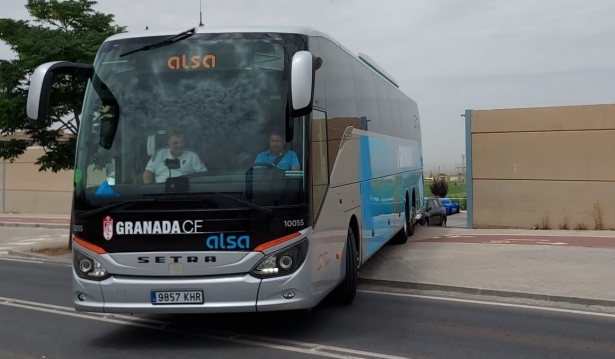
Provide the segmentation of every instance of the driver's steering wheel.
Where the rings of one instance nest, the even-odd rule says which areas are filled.
[[[249,169],[253,168],[254,166],[258,166],[263,165],[270,168],[274,168],[281,171],[277,166],[271,163],[265,162],[253,162],[249,167]]]

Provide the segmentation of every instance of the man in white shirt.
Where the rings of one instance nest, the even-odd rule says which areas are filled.
[[[208,170],[196,153],[184,149],[183,135],[177,131],[170,131],[168,135],[168,146],[161,148],[154,153],[149,161],[143,174],[143,182],[146,184],[155,183],[163,183],[169,178],[197,172],[203,172]]]

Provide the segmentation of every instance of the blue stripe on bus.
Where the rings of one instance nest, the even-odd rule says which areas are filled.
[[[418,144],[414,141],[396,140],[385,139],[367,136],[361,136],[359,144],[359,175],[363,220],[363,238],[366,244],[366,250],[365,257],[369,258],[379,250],[394,233],[395,225],[401,226],[405,217],[398,214],[404,212],[404,203],[406,188],[411,195],[412,188],[418,184],[422,167]],[[398,146],[405,146],[410,149],[411,159],[405,160],[412,163],[404,168],[398,169]]]
[[[374,223],[371,205],[372,200],[371,197],[371,183],[364,180],[367,179],[371,179],[372,175],[370,149],[369,143],[370,139],[368,136],[361,136],[360,141],[359,168],[360,191],[362,204],[363,226],[363,231],[370,233],[364,233],[364,237],[367,238],[371,237],[371,232],[374,228]]]

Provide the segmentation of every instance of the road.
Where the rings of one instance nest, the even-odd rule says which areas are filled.
[[[465,211],[461,211],[461,212],[447,216],[447,227],[451,227],[466,228],[467,226],[467,212]]]
[[[465,211],[460,211],[462,212],[447,215],[447,221],[446,226],[448,227],[463,228],[467,228],[467,212]],[[437,224],[433,224],[430,226],[437,226]]]
[[[312,358],[316,357],[392,359],[402,357],[415,359],[462,358],[611,358],[615,357],[615,316],[594,316],[569,313],[419,297],[402,296],[384,292],[360,292],[351,307],[333,307],[325,305],[310,311],[270,314],[160,316],[144,317],[132,316],[107,317],[74,312],[71,308],[70,267],[66,265],[0,260],[0,357],[8,359],[43,358],[187,358],[192,357],[223,358]]]

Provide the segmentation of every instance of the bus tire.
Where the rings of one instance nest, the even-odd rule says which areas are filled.
[[[347,237],[345,262],[345,270],[346,272],[344,280],[335,288],[332,296],[336,304],[345,305],[351,304],[355,299],[358,283],[358,251],[356,247],[355,236],[353,230],[349,226]]]
[[[404,225],[400,231],[389,241],[390,244],[397,245],[405,244],[407,241],[409,236],[412,236],[414,233],[414,225],[412,222],[412,212],[410,208],[410,205],[408,201],[408,195],[406,194],[405,208]]]
[[[412,198],[411,207],[408,206],[406,207],[408,211],[409,215],[407,218],[408,221],[407,226],[407,236],[410,237],[414,235],[415,229],[417,224],[414,218],[413,218],[417,204],[414,190],[412,193]]]

